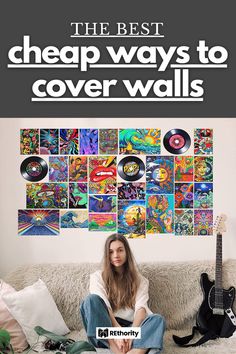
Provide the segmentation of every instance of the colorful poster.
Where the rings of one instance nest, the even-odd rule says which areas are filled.
[[[98,153],[98,129],[80,129],[80,154],[83,155],[97,155]]]
[[[120,154],[160,154],[160,149],[161,143],[160,139],[161,133],[160,129],[119,129],[119,148]]]
[[[98,156],[94,157],[89,157],[89,194],[116,194],[116,188],[117,184],[116,181],[117,175],[116,160],[116,156]]]
[[[118,129],[100,129],[99,132],[99,154],[109,154],[118,154]]]
[[[208,155],[213,154],[213,129],[200,129],[198,128],[194,130],[194,154],[197,155]]]
[[[193,208],[193,196],[194,198],[193,189],[193,183],[175,183],[175,208]]]
[[[111,213],[116,212],[116,196],[106,195],[102,195],[98,194],[100,195],[95,195],[89,196],[89,212],[93,212],[98,213],[102,212],[105,213]]]
[[[175,227],[175,235],[185,236],[189,235],[193,235],[193,210],[189,210],[177,209],[175,211],[175,221],[174,219]]]
[[[145,200],[145,194],[146,196],[145,189],[145,183],[141,182],[133,182],[127,183],[121,182],[123,183],[118,183],[118,199],[135,200]]]
[[[26,183],[26,208],[45,208],[49,209],[54,208],[60,209],[61,208],[67,208],[68,198],[67,183]]]
[[[174,218],[173,214],[174,210],[174,199],[173,195],[147,195],[147,200],[146,233],[156,233],[160,234],[165,233],[173,233],[174,231],[173,226],[174,228]]]
[[[178,182],[189,182],[193,181],[193,156],[175,156],[175,181]]]
[[[201,182],[203,183],[194,183],[194,208],[199,209],[206,209],[213,208],[213,183],[207,183]]]
[[[59,152],[59,144],[58,129],[40,129],[40,154],[58,154]]]
[[[213,210],[194,210],[194,234],[202,236],[213,235]]]
[[[86,210],[61,210],[61,228],[88,228],[88,211]]]
[[[68,154],[73,155],[78,154],[78,133],[78,129],[60,129],[60,154],[64,155]]]
[[[87,156],[69,156],[69,181],[72,182],[86,182],[88,181],[87,176]]]
[[[108,214],[101,213],[97,214],[89,214],[89,231],[110,231],[108,232],[116,231],[116,214]]]
[[[69,183],[69,208],[86,209],[87,209],[88,205],[87,185],[87,183],[75,183],[71,182],[73,183]]]
[[[146,190],[147,194],[172,194],[174,191],[174,172],[173,174],[174,166],[174,157],[170,156],[147,156],[146,161],[146,183],[147,185]]]
[[[49,235],[54,236],[59,234],[59,210],[39,210],[35,209],[33,210],[18,210],[18,234],[21,235]]]
[[[49,181],[52,182],[67,182],[68,178],[68,161],[67,157],[63,156],[49,156]]]
[[[195,178],[195,182],[212,182],[213,180],[213,157],[211,156],[207,157],[198,156],[194,157],[194,164]]]
[[[122,234],[129,238],[145,238],[145,222],[146,216],[145,201],[135,201],[119,200],[118,203],[118,233]]]
[[[20,154],[24,155],[39,154],[39,129],[20,129]]]

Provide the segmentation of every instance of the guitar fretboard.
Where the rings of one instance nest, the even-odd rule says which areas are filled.
[[[215,307],[218,308],[223,309],[223,297],[222,278],[222,234],[218,233],[217,234],[216,253],[216,259],[215,278]]]

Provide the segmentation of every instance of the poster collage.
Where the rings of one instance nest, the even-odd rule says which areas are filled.
[[[20,129],[20,154],[25,155],[21,165],[21,175],[26,181],[26,204],[18,212],[18,234],[23,236],[44,235],[59,235],[61,229],[86,229],[90,232],[115,232],[123,234],[128,238],[144,238],[151,234],[185,236],[204,236],[213,234],[213,130],[208,128],[197,128],[189,135],[186,131],[179,129],[170,130],[163,138],[160,129],[58,129],[43,129]],[[188,155],[188,147],[194,143],[194,155]],[[165,148],[170,154],[160,154]]]

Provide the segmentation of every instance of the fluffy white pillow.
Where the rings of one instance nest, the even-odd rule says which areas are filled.
[[[7,306],[9,311],[16,320],[17,320],[26,336],[28,343],[32,346],[38,340],[38,336],[34,330],[34,326],[40,326],[47,330],[55,333],[59,335],[66,335],[69,331],[58,309],[52,296],[49,292],[44,282],[40,279],[35,283],[17,292],[3,295],[3,299]]]

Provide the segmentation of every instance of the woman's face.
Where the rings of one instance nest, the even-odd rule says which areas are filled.
[[[110,244],[110,262],[114,267],[119,268],[123,266],[126,261],[126,251],[124,245],[121,241],[117,240],[116,241],[112,241]]]

